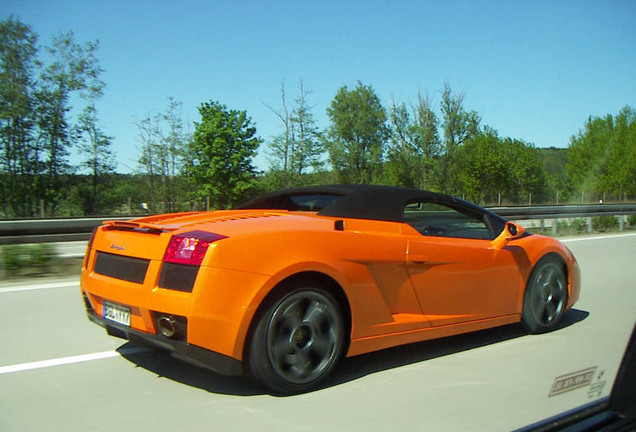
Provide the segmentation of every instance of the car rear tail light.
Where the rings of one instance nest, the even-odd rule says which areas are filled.
[[[88,267],[88,263],[90,256],[91,251],[94,240],[99,227],[95,227],[92,232],[91,236],[88,242],[87,247],[85,254],[85,256],[83,262],[83,267],[86,268]]]
[[[217,241],[228,237],[219,234],[197,230],[175,235],[171,238],[165,253],[163,261],[168,263],[172,263],[199,266],[202,262],[210,244]]]
[[[88,249],[90,249],[91,248],[95,238],[97,232],[99,227],[95,227],[92,231],[91,236],[88,243]]]

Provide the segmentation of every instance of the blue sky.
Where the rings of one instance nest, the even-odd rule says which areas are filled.
[[[329,125],[325,110],[341,85],[355,86],[358,80],[373,87],[386,106],[393,101],[415,103],[419,91],[428,95],[439,108],[440,92],[445,83],[465,95],[465,108],[480,112],[484,122],[506,136],[522,139],[541,147],[565,147],[589,116],[616,114],[624,105],[636,106],[636,1],[358,1],[103,1],[3,0],[0,4],[0,19],[13,15],[29,25],[40,37],[40,45],[48,44],[53,34],[72,30],[78,42],[100,40],[98,55],[107,87],[99,106],[102,130],[113,138],[121,172],[135,170],[138,156],[137,131],[133,121],[166,108],[168,96],[184,103],[183,117],[190,123],[198,120],[197,106],[213,99],[233,109],[246,110],[255,123],[260,136],[267,141],[281,131],[278,118],[264,104],[279,106],[281,81],[285,82],[289,97],[296,96],[299,78],[311,93],[309,100],[322,127]],[[268,168],[263,150],[255,162],[260,169]]]

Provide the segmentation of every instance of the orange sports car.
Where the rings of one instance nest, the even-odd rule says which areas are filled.
[[[157,215],[128,221],[108,221],[96,229],[88,247],[81,275],[81,288],[89,318],[107,329],[108,334],[128,339],[131,343],[158,347],[193,363],[227,375],[249,374],[275,393],[288,394],[312,390],[330,374],[342,356],[352,356],[394,346],[504,325],[521,321],[532,334],[553,330],[563,315],[580,296],[580,272],[573,254],[556,239],[528,233],[522,228],[485,209],[453,197],[419,190],[381,186],[338,185],[285,190],[259,197],[234,210]]]

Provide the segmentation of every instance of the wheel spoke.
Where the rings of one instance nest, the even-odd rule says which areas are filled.
[[[296,352],[289,358],[294,361],[289,363],[290,367],[289,370],[290,374],[297,378],[303,378],[311,374],[315,370],[310,366],[312,366],[307,351],[303,350],[296,350]]]
[[[544,268],[545,269],[541,269],[539,273],[537,275],[535,282],[538,287],[544,286],[545,282],[545,277],[546,269]]]
[[[302,320],[306,323],[314,324],[318,324],[322,321],[326,319],[324,310],[321,304],[316,301],[312,301],[308,306],[305,312]]]
[[[290,362],[289,356],[293,356],[294,352],[293,344],[289,343],[288,341],[278,340],[274,345],[270,347],[272,352],[272,356],[278,364],[284,364]]]
[[[304,313],[304,307],[301,301],[296,301],[291,304],[284,310],[282,312],[280,316],[281,321],[284,321],[287,326],[291,329],[290,332],[292,332],[302,324]]]
[[[543,321],[544,324],[548,324],[552,322],[556,315],[557,306],[553,302],[549,302],[548,304],[547,302],[545,309],[545,313]]]
[[[543,280],[544,286],[549,287],[547,286],[552,286],[554,283],[554,279],[556,274],[556,270],[554,268],[550,267],[546,267],[544,276]]]
[[[313,355],[322,359],[329,358],[332,354],[335,343],[333,336],[330,331],[329,333],[323,334],[315,338],[309,348]]]
[[[542,295],[542,289],[543,288],[539,287],[534,294],[532,300],[532,308],[533,312],[539,320],[543,315],[546,305]]]
[[[565,297],[565,290],[564,285],[562,280],[558,279],[557,279],[553,293],[553,297],[560,303],[562,303]]]

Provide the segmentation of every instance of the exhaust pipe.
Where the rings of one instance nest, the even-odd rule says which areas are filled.
[[[158,329],[160,334],[165,337],[171,339],[176,337],[178,332],[177,324],[173,317],[166,315],[162,315],[158,320]]]

